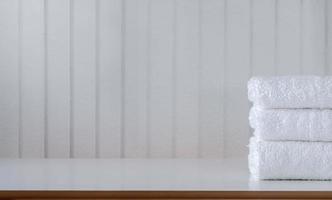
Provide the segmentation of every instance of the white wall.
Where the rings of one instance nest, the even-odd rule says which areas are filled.
[[[332,66],[332,17],[332,3],[324,0],[0,0],[0,157],[208,157],[245,156],[250,132],[247,119],[250,104],[247,100],[246,83],[251,75],[314,74],[331,74]]]

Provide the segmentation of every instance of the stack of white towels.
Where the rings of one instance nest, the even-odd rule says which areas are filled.
[[[250,140],[249,149],[249,168],[253,178],[258,179],[332,179],[332,77],[302,76],[283,76],[279,77],[254,77],[248,83],[248,94],[249,100],[253,102],[253,106],[250,112],[249,120],[251,126],[254,130],[254,135]]]

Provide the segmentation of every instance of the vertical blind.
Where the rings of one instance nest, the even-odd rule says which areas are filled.
[[[327,0],[0,0],[0,157],[44,157],[48,158],[89,157],[105,158],[118,157],[134,158],[181,157],[219,158],[246,155],[248,139],[251,133],[247,118],[250,104],[247,100],[246,82],[253,75],[283,75],[306,74],[326,75],[332,72],[331,20],[332,3]]]

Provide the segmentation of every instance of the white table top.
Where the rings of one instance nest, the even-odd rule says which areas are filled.
[[[141,159],[102,159],[98,160],[88,159],[17,159],[0,159],[0,191],[5,190],[99,190],[115,191],[138,190],[149,190],[153,191],[157,190],[178,191],[186,190],[217,191],[290,191],[294,190],[299,191],[309,190],[316,191],[332,191],[332,181],[251,181],[247,167],[247,161],[243,159],[208,160],[190,159],[155,159],[151,160]]]

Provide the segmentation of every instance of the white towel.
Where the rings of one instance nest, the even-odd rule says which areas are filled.
[[[248,83],[248,94],[249,100],[254,103],[254,105],[266,108],[332,108],[332,77],[304,76],[280,76],[278,77],[253,77]]]
[[[254,137],[250,139],[249,168],[253,179],[325,179],[323,180],[332,179],[332,143],[328,142],[306,142],[284,141],[280,142],[276,141],[261,141]]]
[[[261,139],[266,140],[289,140],[312,141],[332,141],[332,110],[330,109],[262,109],[257,107],[253,107],[250,111],[249,120],[251,128],[255,128],[254,135]]]

